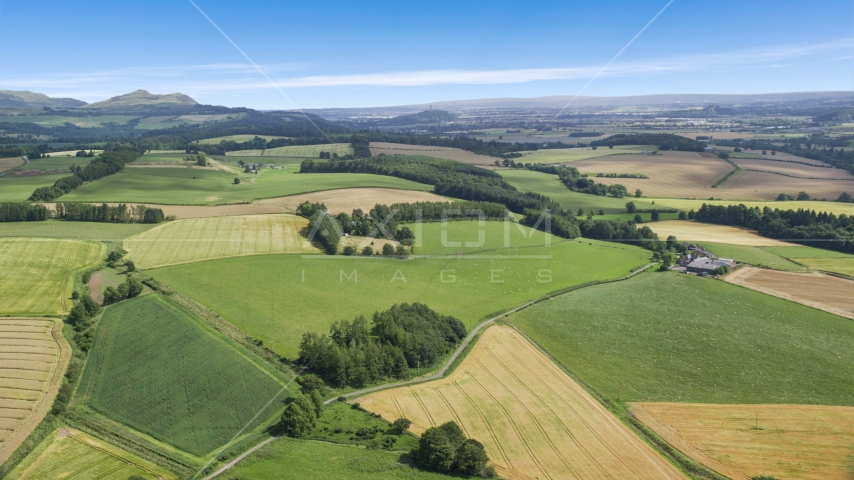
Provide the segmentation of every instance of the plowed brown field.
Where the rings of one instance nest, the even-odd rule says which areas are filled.
[[[696,461],[732,479],[746,480],[755,476],[766,475],[782,479],[847,480],[852,478],[851,468],[854,451],[854,407],[790,405],[730,405],[663,403],[639,403],[630,405],[633,413],[644,423],[672,445]]]
[[[60,386],[71,355],[70,347],[61,334],[62,322],[56,319],[40,318],[0,318],[0,463],[4,462],[27,437],[49,411]]]
[[[357,400],[361,405],[391,421],[404,416],[412,421],[412,430],[419,434],[429,427],[453,420],[462,427],[467,435],[482,442],[499,475],[516,479],[566,479],[629,478],[640,479],[685,478],[680,472],[633,433],[515,330],[505,326],[494,326],[486,330],[473,349],[452,374],[443,379],[419,385],[382,391]]]
[[[854,317],[854,281],[819,273],[795,273],[744,266],[723,278],[728,282],[816,308],[848,318]]]
[[[349,189],[340,189],[259,200],[256,205],[271,207],[279,207],[291,210],[295,210],[300,203],[307,202],[319,202],[325,204],[328,210],[332,213],[344,212],[350,214],[353,209],[360,208],[367,212],[379,203],[389,205],[395,203],[428,202],[442,202],[449,201],[445,198],[428,192],[381,188],[353,188]]]

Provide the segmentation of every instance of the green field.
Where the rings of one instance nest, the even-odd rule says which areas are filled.
[[[262,412],[247,428],[246,433],[268,420],[281,409],[288,392],[283,390],[283,380],[253,361],[240,347],[224,338],[187,311],[157,294],[150,294],[109,307],[98,324],[95,345],[86,364],[77,393],[80,401],[107,417],[196,456],[204,456],[226,443],[258,413]],[[276,396],[280,397],[265,409],[265,404]]]
[[[208,205],[251,201],[251,200],[333,189],[360,187],[377,187],[427,191],[432,190],[432,186],[387,176],[345,173],[323,174],[300,174],[282,170],[262,170],[258,175],[240,174],[241,185],[233,185],[235,174],[209,169],[179,168],[128,168],[122,172],[85,185],[62,197],[60,201],[91,202],[115,202]]]
[[[733,259],[740,263],[744,263],[759,267],[763,267],[772,269],[795,272],[806,272],[805,268],[782,257],[769,251],[767,247],[745,246],[704,242],[701,245],[720,257],[725,258]]]
[[[72,306],[69,298],[72,294],[73,282],[72,273],[100,261],[106,253],[106,245],[100,243],[63,239],[27,238],[0,238],[0,315],[52,315],[66,313]]]
[[[626,213],[625,204],[630,201],[634,202],[638,209],[652,209],[657,207],[644,199],[630,198],[615,198],[608,196],[601,196],[571,191],[559,180],[557,176],[528,170],[502,170],[498,172],[506,181],[521,191],[527,191],[539,193],[548,196],[553,200],[559,202],[561,206],[569,211],[575,212],[582,207],[586,213],[593,208],[597,213],[602,208],[607,214]],[[604,179],[613,180],[618,183],[619,179]]]
[[[854,203],[845,203],[818,201],[789,201],[785,202],[769,201],[713,200],[694,200],[655,198],[656,204],[684,211],[697,210],[704,204],[717,205],[734,205],[743,204],[749,208],[758,207],[761,209],[767,206],[773,209],[788,210],[809,209],[818,212],[829,212],[838,215],[845,214],[850,216],[854,214]]]
[[[0,178],[0,202],[22,202],[28,199],[35,189],[42,187],[51,186],[60,178],[68,175],[66,174],[51,174],[49,175],[43,175],[19,177]]]
[[[146,154],[136,159],[134,163],[174,163],[183,164],[186,157],[194,157],[196,156],[184,153],[152,153],[150,154]],[[195,166],[195,158],[191,164]]]
[[[195,143],[202,144],[220,144],[224,140],[232,141],[240,143],[253,140],[257,136],[269,141],[273,139],[280,138],[290,138],[288,137],[281,137],[266,135],[241,134],[237,135],[222,136],[208,139],[200,140]]]
[[[262,157],[290,157],[313,158],[319,158],[320,152],[324,151],[333,154],[337,153],[339,157],[349,154],[353,154],[352,144],[347,143],[338,143],[334,144],[310,145],[303,145],[279,147],[265,150],[245,150],[228,152],[227,156],[234,156],[243,157],[247,156]]]
[[[144,269],[219,258],[258,254],[283,253],[319,253],[319,249],[313,246],[301,235],[301,231],[308,228],[308,219],[291,215],[251,215],[186,219],[167,223],[126,240],[122,247],[130,253],[126,256]]]
[[[221,477],[226,480],[251,479],[269,479],[320,480],[337,479],[360,480],[398,480],[417,479],[434,480],[465,477],[450,477],[444,474],[422,471],[400,463],[402,453],[366,449],[362,447],[292,439],[287,437],[281,437],[251,455]]]
[[[848,258],[852,257],[851,255],[833,250],[829,250],[804,246],[792,246],[790,247],[763,247],[767,250],[777,255],[787,258]]]
[[[854,367],[854,321],[720,281],[667,272],[646,273],[625,281],[582,289],[534,306],[513,316],[509,319],[585,382],[607,398],[616,399],[619,389],[622,402],[643,401],[716,403],[769,403],[854,405],[854,382],[850,381]]]
[[[612,149],[605,147],[600,147],[594,150],[590,147],[580,148],[554,149],[546,149],[529,152],[519,152],[524,156],[515,160],[516,162],[529,163],[565,163],[578,161],[612,155],[629,154],[637,154],[643,151],[655,151],[659,149],[655,146],[639,145],[627,145],[623,146],[616,146]]]
[[[504,225],[500,222],[486,222],[484,246],[464,248],[465,242],[479,243],[480,229],[475,222],[450,222],[446,242],[462,242],[462,247],[441,245],[441,224],[424,224],[423,245],[415,248],[416,254],[429,256],[409,260],[318,255],[269,255],[215,260],[152,270],[151,275],[201,302],[247,333],[281,354],[291,357],[295,356],[302,333],[309,331],[326,331],[334,321],[360,314],[368,315],[401,302],[423,302],[443,314],[456,316],[469,326],[491,313],[509,308],[559,289],[587,282],[624,276],[633,268],[648,262],[650,252],[634,247],[601,242],[553,241],[551,247],[544,247],[544,234],[536,233],[531,239],[521,240],[511,224],[511,249],[503,248]],[[464,251],[479,251],[481,255],[462,255]]]
[[[126,480],[132,476],[138,476],[147,480],[164,479],[177,479],[175,475],[130,453],[96,439],[84,433],[70,429],[64,428],[52,433],[26,458],[6,478],[10,480],[28,480],[75,479]]]
[[[804,264],[811,269],[837,273],[849,276],[854,277],[854,257],[847,257],[812,258],[793,258],[794,261]]]
[[[31,160],[30,165],[18,167],[18,171],[38,170],[41,171],[59,171],[65,173],[70,173],[70,166],[73,165],[86,166],[94,158],[88,157],[75,157],[59,157],[43,158]]]
[[[408,452],[418,444],[416,437],[412,435],[402,434],[383,419],[376,417],[371,413],[342,402],[334,402],[325,408],[314,429],[306,438],[312,440],[317,440],[343,444],[355,444],[369,446],[376,440],[381,441],[386,438],[392,439],[394,443],[388,450]],[[360,429],[370,429],[377,433],[374,438],[360,438],[353,435]]]
[[[122,240],[155,227],[153,224],[119,224],[92,222],[84,222],[53,220],[34,222],[13,222],[0,224],[0,237],[43,237],[88,240],[109,241]]]

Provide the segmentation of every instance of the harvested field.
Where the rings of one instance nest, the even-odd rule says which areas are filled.
[[[0,173],[25,164],[25,162],[19,157],[13,157],[9,158],[0,158]]]
[[[0,463],[5,462],[50,410],[60,386],[71,356],[71,350],[61,333],[63,323],[57,319],[39,318],[1,318],[0,323]]]
[[[708,197],[719,193],[718,189],[710,188],[734,168],[715,155],[707,153],[683,152],[661,152],[656,155],[621,155],[574,162],[572,166],[578,168],[581,173],[611,173],[646,174],[649,179],[623,178],[596,178],[597,182],[608,184],[618,183],[626,186],[630,193],[638,189],[643,191],[645,196],[656,197],[664,196],[681,197]]]
[[[845,170],[834,168],[829,168],[785,161],[733,158],[732,160],[743,169],[748,170],[755,170],[780,174],[788,176],[806,179],[827,179],[854,182],[854,175]],[[852,189],[854,189],[854,183],[851,183]]]
[[[213,144],[218,145],[224,140],[237,142],[240,143],[253,140],[257,136],[269,141],[278,138],[291,138],[289,137],[285,137],[265,135],[243,134],[239,134],[235,135],[231,135],[212,138],[199,140],[195,143],[212,145]]]
[[[734,480],[747,480],[755,476],[765,475],[783,479],[842,480],[850,479],[854,441],[854,407],[791,405],[730,405],[675,403],[637,403],[630,406],[631,410],[642,422],[683,453],[700,463]]]
[[[468,164],[484,166],[492,166],[496,160],[501,161],[501,158],[477,154],[461,149],[445,147],[420,145],[412,145],[378,142],[370,142],[370,149],[372,156],[378,156],[379,154],[394,155],[419,155],[453,160]]]
[[[71,308],[70,298],[73,286],[72,273],[100,261],[106,253],[106,244],[63,239],[33,238],[9,238],[0,240],[0,312],[7,315],[63,314]]]
[[[626,146],[616,146],[612,149],[606,148],[601,148],[593,149],[589,147],[581,148],[555,149],[549,149],[526,152],[519,152],[524,156],[516,159],[517,163],[520,161],[524,163],[560,163],[562,164],[607,156],[627,154],[638,154],[643,151],[649,151],[658,150],[653,146],[646,146],[642,145],[636,146],[628,145]]]
[[[125,480],[135,475],[148,480],[160,479],[165,480],[178,479],[176,475],[136,456],[84,433],[68,427],[63,427],[52,433],[20,464],[8,476],[8,480],[31,480],[73,478],[107,480]]]
[[[350,143],[337,143],[335,144],[307,145],[303,145],[279,147],[265,150],[247,150],[227,152],[227,156],[242,157],[289,157],[318,158],[321,151],[323,151],[340,156],[338,157],[354,153]]]
[[[819,160],[810,159],[789,154],[790,153],[778,152],[772,156],[769,150],[764,156],[761,150],[752,150],[746,149],[742,152],[751,154],[755,156],[772,160],[783,161],[799,162],[822,166],[827,166],[828,164]]]
[[[125,240],[124,247],[129,252],[128,257],[142,268],[153,268],[218,258],[273,253],[318,253],[318,249],[307,243],[301,232],[309,226],[305,218],[289,215],[253,215],[249,216],[215,217],[182,220],[170,222]]]
[[[367,212],[378,203],[388,205],[395,203],[414,202],[445,202],[449,199],[428,192],[381,188],[352,188],[326,191],[260,200],[255,203],[260,206],[280,207],[293,211],[303,202],[322,202],[331,213],[345,212],[350,214],[353,209],[360,208]]]
[[[819,273],[797,273],[777,271],[745,266],[724,277],[727,282],[799,303],[842,316],[850,319],[854,310],[854,298],[851,294],[854,290],[854,281]]]
[[[507,326],[493,326],[486,330],[473,349],[452,374],[446,378],[425,384],[382,391],[357,400],[362,407],[379,414],[391,422],[403,416],[413,422],[411,429],[417,433],[451,420],[460,424],[467,436],[481,441],[498,473],[509,478],[558,478],[562,479],[621,478],[685,478],[681,473],[619,421],[516,331]]]
[[[793,246],[793,244],[761,236],[751,230],[742,228],[689,221],[672,220],[668,221],[644,223],[644,225],[650,227],[663,240],[672,235],[676,236],[678,240],[682,241],[722,243],[735,245],[752,246]]]
[[[711,192],[696,192],[693,197],[702,197],[708,196],[744,199],[775,199],[781,192],[794,196],[803,191],[809,194],[812,198],[835,200],[841,193],[854,191],[854,182],[849,181],[796,178],[772,173],[742,170],[734,175],[723,188],[711,189]]]
[[[743,204],[749,208],[758,207],[761,209],[767,206],[772,209],[789,210],[805,209],[814,210],[817,212],[824,212],[833,213],[837,215],[843,214],[854,215],[854,203],[847,203],[816,201],[788,201],[784,202],[772,201],[751,201],[729,200],[697,200],[666,198],[660,198],[655,200],[656,204],[666,207],[687,211],[692,210],[698,210],[703,204],[716,205],[734,205]]]
[[[850,256],[845,257],[825,258],[803,258],[793,257],[792,260],[805,265],[811,269],[837,273],[849,276],[854,277],[854,257]]]

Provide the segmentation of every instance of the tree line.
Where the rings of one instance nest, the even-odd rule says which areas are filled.
[[[84,182],[93,181],[121,171],[126,163],[130,162],[141,156],[143,152],[134,147],[128,147],[116,150],[106,151],[92,161],[85,167],[76,171],[70,176],[61,178],[55,182],[53,186],[37,188],[28,200],[35,201],[50,201],[68,193],[81,186]]]
[[[701,222],[744,227],[755,229],[761,236],[805,244],[811,246],[850,253],[854,253],[854,219],[844,214],[837,216],[833,213],[819,212],[803,209],[787,210],[753,207],[747,207],[742,204],[736,205],[720,206],[703,204],[693,217]]]
[[[50,212],[45,206],[38,204],[21,203],[0,203],[0,222],[13,222],[36,221],[42,221],[47,220],[51,217]]]
[[[672,150],[679,151],[700,152],[704,151],[706,144],[702,142],[678,135],[666,133],[643,133],[639,134],[617,134],[601,140],[591,142],[590,146],[606,146],[629,145],[656,145],[658,149],[663,151]]]
[[[451,352],[466,336],[466,329],[462,322],[451,316],[442,316],[421,303],[393,305],[389,310],[374,313],[371,323],[363,316],[357,316],[351,321],[344,320],[336,322],[331,326],[328,335],[312,332],[304,333],[301,339],[297,363],[315,373],[331,385],[358,388],[386,378],[407,379],[412,369],[431,368],[441,356]]]
[[[153,208],[142,205],[130,206],[123,204],[113,206],[106,204],[98,205],[71,203],[57,203],[53,213],[43,205],[26,203],[0,203],[0,222],[11,222],[44,221],[54,218],[70,221],[113,223],[159,223],[165,220],[163,211],[159,208]]]

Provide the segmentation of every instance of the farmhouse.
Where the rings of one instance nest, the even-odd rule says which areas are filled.
[[[734,260],[721,258],[715,259],[708,257],[700,257],[694,259],[685,266],[687,271],[698,274],[703,273],[714,274],[716,269],[725,266],[731,269],[735,267],[736,263]]]

